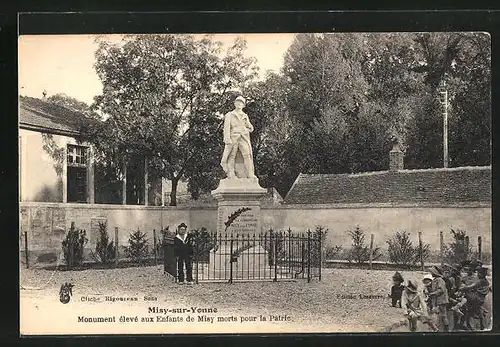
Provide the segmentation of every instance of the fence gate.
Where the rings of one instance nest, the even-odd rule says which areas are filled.
[[[226,282],[264,280],[276,281],[281,280],[307,279],[309,283],[314,278],[321,280],[321,235],[309,231],[305,233],[294,233],[290,230],[286,232],[275,232],[271,231],[259,235],[241,234],[219,234],[207,232],[195,235],[194,242],[193,276],[197,282]]]

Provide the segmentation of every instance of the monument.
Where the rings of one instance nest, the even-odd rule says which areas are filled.
[[[218,212],[217,233],[259,234],[261,230],[260,198],[264,196],[267,191],[259,185],[258,179],[254,172],[253,155],[250,136],[254,129],[247,114],[243,112],[246,100],[241,95],[234,100],[235,109],[225,114],[223,133],[225,146],[221,161],[221,165],[228,177],[220,180],[218,188],[210,193],[218,202]],[[226,224],[232,216],[230,225]]]
[[[210,193],[218,202],[217,232],[223,235],[255,236],[261,233],[261,216],[259,199],[268,191],[260,186],[254,171],[253,156],[250,135],[254,129],[247,114],[244,113],[245,99],[240,96],[235,99],[235,109],[225,115],[223,132],[225,147],[220,164],[227,175],[227,178],[220,180],[218,188]],[[214,276],[218,277],[228,272],[232,264],[234,271],[243,266],[243,262],[248,260],[245,255],[250,245],[241,242],[232,242],[231,250],[228,243],[220,244],[211,253],[210,263],[215,269]],[[267,253],[259,244],[251,245],[252,252],[258,249],[264,259]],[[268,266],[267,261],[262,259],[260,266]],[[236,254],[244,255],[236,258]]]

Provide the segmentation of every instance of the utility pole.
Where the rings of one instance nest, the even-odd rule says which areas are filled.
[[[440,84],[439,90],[439,100],[442,107],[443,123],[443,167],[446,168],[448,167],[448,95],[446,87],[446,81],[443,79]]]

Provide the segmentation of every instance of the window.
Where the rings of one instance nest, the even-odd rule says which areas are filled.
[[[68,166],[85,167],[86,167],[87,163],[87,148],[82,146],[70,145],[68,145],[68,150],[67,159]]]
[[[87,203],[87,148],[82,146],[68,145],[67,150],[67,202]]]

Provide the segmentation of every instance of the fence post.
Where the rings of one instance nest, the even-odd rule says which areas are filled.
[[[469,236],[465,236],[465,253],[467,257],[468,259],[469,257]]]
[[[321,277],[322,263],[322,232],[320,229],[319,234],[319,238],[318,242],[319,248],[319,269],[318,280],[321,281]]]
[[[25,254],[26,266],[27,270],[29,268],[29,264],[28,245],[28,231],[24,232],[24,236],[25,250]]]
[[[311,276],[310,272],[311,268],[311,249],[310,245],[311,241],[311,232],[309,228],[307,235],[307,278],[308,284],[311,280]]]
[[[295,261],[293,260],[292,259],[292,245],[291,234],[292,232],[290,227],[288,230],[288,249],[287,254],[289,261],[289,273],[292,273],[292,261]]]
[[[444,244],[443,235],[443,231],[440,231],[440,261],[442,266],[444,262]]]
[[[68,268],[71,269],[73,268],[73,256],[74,246],[75,242],[74,237],[76,233],[74,232],[75,228],[75,223],[73,222],[71,222],[71,228],[69,238],[69,251]]]
[[[373,268],[372,264],[373,258],[373,249],[374,235],[372,232],[370,239],[369,259],[369,267],[371,271]]]
[[[198,278],[199,276],[198,270],[199,262],[198,258],[199,250],[199,239],[195,239],[194,249],[195,253],[195,263],[196,269],[195,267],[196,284],[200,283],[199,282]]]
[[[482,260],[482,237],[480,236],[478,236],[478,260]]]
[[[419,253],[421,266],[421,270],[424,271],[424,265],[423,250],[422,233],[423,232],[418,232],[419,244]]]
[[[233,258],[232,260],[233,254],[233,237],[231,234],[230,245],[230,274],[229,283],[233,283]]]
[[[153,239],[154,255],[154,261],[155,267],[157,264],[157,244],[156,235],[156,231],[157,230],[153,229]]]
[[[277,263],[278,245],[278,232],[275,232],[274,235],[275,240],[274,241],[274,277],[273,281],[276,282],[277,280]]]
[[[115,232],[114,236],[115,244],[115,258],[114,260],[116,265],[118,262],[119,253],[118,236],[118,227],[115,227]]]

